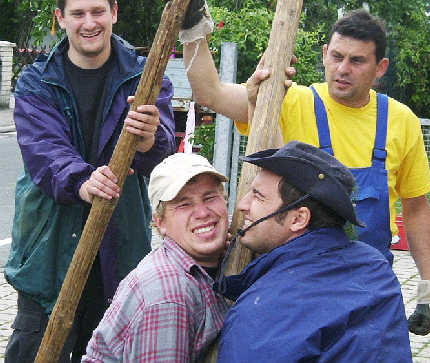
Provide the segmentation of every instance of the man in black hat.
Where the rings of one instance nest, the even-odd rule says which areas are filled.
[[[366,228],[356,228],[360,240],[368,243],[382,252],[392,264],[394,259],[390,246],[400,241],[396,218],[396,202],[401,199],[403,223],[406,229],[407,241],[421,278],[417,285],[416,309],[409,319],[409,330],[415,334],[430,335],[430,205],[426,197],[430,191],[430,171],[419,120],[407,106],[390,97],[375,92],[372,88],[388,69],[389,59],[385,56],[387,43],[385,27],[381,18],[372,15],[364,9],[357,9],[346,14],[334,24],[322,50],[322,57],[326,82],[316,83],[309,87],[292,83],[290,79],[285,80],[288,91],[283,101],[279,122],[283,145],[295,139],[320,147],[349,167],[357,182],[356,212],[360,219],[366,223]],[[258,87],[261,80],[269,77],[270,69],[264,69],[264,61],[260,64],[245,86],[223,82],[219,78],[205,37],[212,31],[213,25],[205,0],[191,0],[179,39],[184,43],[184,60],[196,102],[237,121],[236,125],[239,132],[248,135],[256,103]],[[288,67],[285,72],[289,78],[295,74],[294,68]]]
[[[349,361],[412,362],[406,317],[399,283],[386,259],[379,251],[365,243],[350,240],[343,228],[346,222],[361,226],[350,199],[355,183],[354,178],[346,167],[327,153],[308,144],[294,141],[279,149],[269,149],[251,155],[242,159],[261,168],[253,182],[249,191],[237,205],[244,216],[244,224],[239,233],[241,243],[261,255],[245,268],[241,274],[220,279],[214,287],[235,303],[225,319],[221,339],[218,362],[340,362]]]

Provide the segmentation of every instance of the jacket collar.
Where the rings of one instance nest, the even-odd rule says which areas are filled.
[[[285,261],[293,261],[298,258],[313,255],[317,255],[331,250],[340,249],[348,246],[351,242],[342,228],[321,228],[304,234],[291,240],[267,253],[260,256],[250,263],[240,274],[226,277],[226,292],[224,295],[231,300],[235,301],[241,294],[267,272],[279,263],[288,263]],[[218,289],[215,283],[214,288]]]

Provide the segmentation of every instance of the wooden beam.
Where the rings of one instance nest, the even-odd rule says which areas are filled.
[[[106,229],[117,203],[116,199],[111,201],[96,197],[93,201],[91,210],[86,223],[80,240],[73,257],[51,316],[35,361],[37,363],[50,363],[58,362],[63,346],[73,324],[75,312],[94,260]],[[162,79],[170,54],[175,43],[187,8],[190,0],[172,0],[166,4],[161,19],[157,32],[135,95],[135,100],[130,109],[135,111],[137,106],[143,104],[155,104],[161,87]],[[137,136],[127,132],[124,126],[112,156],[109,166],[118,179],[118,185],[122,188],[136,151]]]

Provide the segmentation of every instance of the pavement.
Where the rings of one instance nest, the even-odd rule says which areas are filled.
[[[416,298],[415,300],[417,282],[419,281],[419,276],[413,260],[408,251],[403,251],[393,250],[395,256],[393,268],[400,282],[407,316],[413,313],[416,305]],[[4,362],[4,353],[8,338],[12,332],[11,326],[17,310],[16,303],[17,294],[9,284],[4,280],[3,268],[0,268],[0,362]],[[414,363],[430,363],[430,335],[426,336],[418,336],[410,333],[410,340]]]

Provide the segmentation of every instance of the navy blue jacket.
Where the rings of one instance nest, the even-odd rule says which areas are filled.
[[[239,275],[227,278],[227,296],[236,301],[225,319],[219,350],[218,362],[234,363],[265,362],[275,363],[314,362],[361,362],[412,362],[406,317],[399,283],[385,257],[372,247],[363,243],[349,240],[342,229],[324,228],[300,236],[256,259]]]
[[[95,163],[91,165],[85,161],[86,152],[80,126],[78,108],[63,67],[63,55],[68,49],[67,37],[56,46],[48,56],[43,56],[25,69],[16,86],[14,119],[24,164],[24,173],[17,181],[15,208],[11,250],[5,270],[6,278],[16,289],[44,306],[47,312],[51,311],[54,305],[75,249],[82,233],[85,203],[79,198],[79,190],[82,184],[98,166],[108,164],[123,126],[123,122],[129,110],[127,96],[134,95],[145,63],[145,58],[138,56],[133,47],[119,37],[112,35],[112,46],[114,56],[112,70],[105,81],[106,97],[101,125],[98,131],[99,143]],[[106,299],[113,296],[119,281],[127,275],[150,250],[150,232],[151,211],[145,180],[155,165],[174,152],[174,122],[171,101],[173,90],[171,82],[165,77],[156,105],[160,112],[160,125],[157,131],[154,146],[146,153],[137,153],[133,162],[135,174],[126,178],[120,199],[106,231],[99,251]]]

